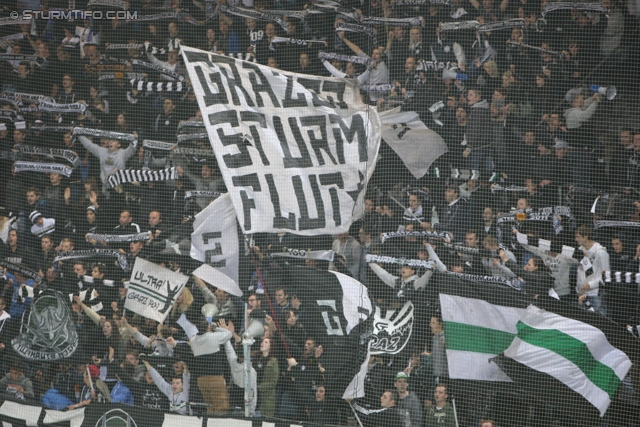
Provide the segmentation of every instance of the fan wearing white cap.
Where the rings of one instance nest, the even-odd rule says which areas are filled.
[[[38,238],[40,238],[45,235],[55,232],[55,219],[51,218],[46,218],[38,211],[33,211],[29,216],[29,218],[33,224],[31,228],[31,233]]]

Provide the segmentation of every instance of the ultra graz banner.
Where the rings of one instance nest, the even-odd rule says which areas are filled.
[[[160,322],[164,321],[170,312],[172,307],[187,281],[188,277],[182,274],[174,272],[138,257],[135,262],[130,280],[125,306],[126,309],[143,316]]]
[[[284,72],[264,66],[183,46],[182,53],[205,122],[205,126],[244,233],[285,231],[305,235],[332,234],[346,232],[353,221],[362,215],[366,185],[374,170],[381,138],[381,123],[376,112],[361,101],[357,84],[346,79],[325,78]]]

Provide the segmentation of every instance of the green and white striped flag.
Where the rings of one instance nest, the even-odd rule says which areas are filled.
[[[440,302],[444,327],[447,357],[450,378],[459,379],[511,382],[510,378],[494,363],[489,360],[504,351],[511,345],[518,332],[516,325],[527,309],[520,307],[498,305],[504,301],[490,302],[485,300],[441,293]],[[494,290],[494,292],[507,292],[502,290]]]
[[[537,372],[551,376],[565,386],[579,394],[600,411],[600,417],[606,412],[619,386],[631,368],[632,363],[627,354],[611,344],[603,331],[594,325],[560,315],[531,305],[517,324],[517,336],[505,352],[505,356]]]

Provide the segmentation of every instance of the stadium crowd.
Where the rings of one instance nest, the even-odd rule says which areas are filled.
[[[604,272],[640,273],[640,128],[610,121],[613,103],[635,104],[640,13],[635,2],[602,1],[604,10],[545,9],[554,2],[531,0],[378,1],[343,0],[338,8],[322,1],[284,0],[227,1],[225,5],[275,13],[286,25],[224,12],[216,3],[181,0],[130,0],[126,7],[142,16],[174,11],[173,17],[148,20],[43,20],[0,27],[1,48],[13,59],[0,59],[0,205],[5,209],[0,257],[4,262],[0,308],[0,392],[56,409],[76,409],[96,400],[127,403],[174,413],[243,414],[242,341],[245,302],[252,318],[264,323],[265,335],[251,349],[257,394],[253,407],[260,415],[323,424],[345,424],[352,415],[339,390],[328,390],[324,384],[342,368],[323,364],[323,353],[330,350],[307,318],[309,302],[277,278],[281,262],[269,256],[286,248],[334,250],[335,261],[306,260],[307,267],[337,270],[363,282],[378,305],[393,307],[409,299],[419,306],[415,340],[402,353],[371,357],[365,389],[363,424],[372,426],[495,425],[528,425],[548,420],[546,411],[509,411],[499,405],[481,407],[495,398],[474,396],[448,377],[443,325],[428,283],[436,270],[496,278],[526,299],[551,294],[564,302],[595,311],[624,326],[640,324],[637,283],[602,282]],[[193,276],[163,324],[124,312],[127,283],[137,256],[188,275],[198,263],[188,257],[194,218],[213,199],[190,197],[192,191],[226,192],[224,181],[206,138],[187,138],[178,145],[195,149],[191,155],[151,149],[125,140],[93,137],[77,132],[78,127],[132,134],[138,139],[176,143],[181,123],[203,122],[180,55],[181,44],[297,73],[358,79],[364,102],[381,110],[413,111],[445,140],[449,152],[437,160],[423,178],[415,179],[390,147],[381,146],[380,159],[367,193],[364,216],[345,234],[309,238],[286,233],[253,236],[253,244],[241,260],[242,300]],[[66,363],[43,363],[14,355],[12,340],[20,333],[23,313],[47,289],[62,292],[79,334],[79,348]],[[52,156],[23,146],[68,150],[78,158],[68,172],[17,171],[14,162],[51,163]],[[176,180],[107,186],[108,177],[120,169],[156,170],[177,167]],[[15,10],[51,10],[68,7],[66,0],[3,1],[0,20]],[[218,351],[197,356],[178,321],[182,313],[204,333],[197,335]],[[366,262],[367,254],[433,262],[431,269]],[[123,256],[63,259],[68,251],[116,248]],[[87,238],[90,234],[132,235],[141,233],[149,238],[113,243]],[[639,413],[632,410],[611,414],[609,424],[626,426]],[[81,104],[81,111],[37,108],[45,96],[55,104]],[[427,239],[410,235],[382,241],[384,233],[433,231]],[[375,17],[370,34],[353,28],[364,17]],[[210,324],[200,309],[213,303],[219,312]],[[460,398],[457,422],[450,402],[452,387]],[[520,23],[483,31],[482,26],[515,20]],[[10,267],[17,265],[37,273],[38,279]],[[621,94],[610,102],[612,85]],[[635,396],[626,403],[638,409]],[[77,10],[88,2],[76,0]],[[461,23],[478,21],[470,28]]]

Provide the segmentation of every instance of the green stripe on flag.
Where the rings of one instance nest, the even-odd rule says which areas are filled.
[[[585,343],[567,334],[555,329],[537,329],[519,321],[517,325],[518,333],[518,338],[531,345],[546,349],[559,355],[576,365],[586,376],[592,383],[609,395],[612,400],[617,389],[621,382],[613,369],[595,359]]]
[[[493,329],[461,323],[451,322],[444,322],[446,345],[447,350],[465,351],[498,355],[506,350],[511,344],[516,335],[511,333]]]

